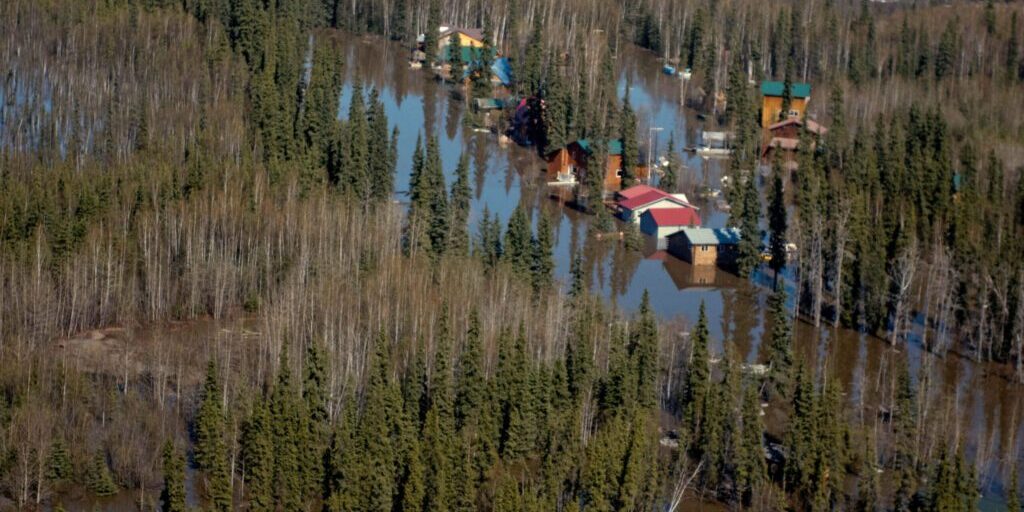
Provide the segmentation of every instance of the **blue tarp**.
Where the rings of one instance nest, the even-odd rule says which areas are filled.
[[[507,57],[502,57],[495,60],[491,67],[491,74],[500,81],[503,86],[510,87],[512,84],[512,69],[509,61]],[[463,77],[468,78],[472,69],[472,65],[467,65],[463,72]]]

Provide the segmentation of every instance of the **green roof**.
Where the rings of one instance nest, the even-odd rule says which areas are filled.
[[[681,235],[686,237],[691,245],[736,245],[742,237],[738,228],[711,228],[685,227],[675,234],[669,236]]]
[[[784,96],[785,83],[778,81],[764,81],[761,85],[761,93],[765,96]],[[797,98],[805,98],[810,97],[811,91],[811,86],[807,83],[791,83],[791,89],[792,97]]]
[[[621,139],[612,139],[607,142],[608,155],[622,155],[622,143]],[[579,144],[582,149],[589,154],[591,151],[589,143],[587,139],[581,139],[575,142]]]
[[[482,58],[484,49],[479,47],[465,46],[461,46],[461,56],[463,64],[468,66],[470,64],[481,60]],[[448,62],[451,54],[451,47],[454,46],[450,44],[443,46],[437,60],[441,62]],[[496,50],[492,48],[490,50],[492,58],[494,58],[496,54]]]

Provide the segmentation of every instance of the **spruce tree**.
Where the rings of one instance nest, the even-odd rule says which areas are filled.
[[[759,265],[761,249],[761,233],[758,225],[760,216],[760,197],[755,184],[753,172],[751,170],[742,180],[740,193],[743,204],[739,228],[741,232],[736,263],[738,274],[742,277],[748,276]]]
[[[478,311],[474,308],[470,313],[469,324],[462,350],[459,357],[457,386],[454,406],[456,429],[460,431],[472,422],[477,421],[485,398],[485,390],[486,382],[482,367],[482,349],[480,337],[480,321]]]
[[[287,353],[286,344],[281,350],[277,379],[272,393],[270,406],[273,443],[273,498],[277,508],[289,511],[299,510],[302,505],[302,495],[306,487],[302,477],[304,460],[302,450],[306,430],[300,410],[298,392],[293,381]]]
[[[769,265],[774,272],[774,282],[777,283],[779,274],[786,264],[787,253],[786,249],[787,217],[782,171],[780,163],[777,159],[773,164],[773,182],[768,213],[769,221],[769,250],[771,258]]]
[[[353,86],[347,124],[347,132],[348,136],[346,158],[344,162],[344,172],[347,177],[345,184],[345,190],[354,197],[361,200],[371,197],[373,186],[370,165],[369,143],[370,131],[362,85],[358,82]]]
[[[351,480],[357,503],[370,510],[390,510],[393,502],[397,469],[394,433],[395,422],[401,420],[402,402],[400,390],[391,377],[390,343],[382,333],[378,338],[370,366],[369,376],[365,391],[365,401],[354,441],[356,449],[363,455]]]
[[[224,438],[225,428],[225,416],[222,408],[220,382],[215,361],[210,359],[202,392],[200,407],[195,420],[195,459],[198,469],[205,472],[206,486],[206,494],[216,510],[227,510],[231,509],[230,477],[227,460],[227,449]]]
[[[792,384],[792,369],[794,362],[792,343],[791,321],[786,304],[786,295],[784,287],[777,286],[769,301],[769,313],[771,328],[767,345],[768,379],[773,393],[784,398],[790,396],[790,388]]]
[[[367,150],[369,157],[369,170],[371,193],[374,200],[381,201],[389,199],[393,191],[393,182],[394,178],[392,149],[391,145],[397,141],[389,140],[388,120],[383,102],[377,89],[371,89],[368,105],[368,127],[369,135],[367,143]]]
[[[274,510],[274,442],[270,415],[266,399],[258,395],[254,401],[253,410],[244,427],[241,441],[242,459],[245,470],[249,509],[253,512],[269,512]]]
[[[741,427],[737,450],[736,470],[736,478],[742,504],[749,506],[755,488],[767,479],[767,469],[765,461],[763,443],[763,435],[764,427],[761,418],[761,411],[758,393],[758,387],[756,382],[747,382],[743,389],[743,394],[740,417],[741,421]]]
[[[428,188],[429,200],[427,204],[429,213],[428,226],[427,231],[433,256],[438,257],[447,252],[447,243],[449,213],[447,193],[443,172],[438,141],[436,136],[431,136],[428,141],[424,165],[426,184]]]
[[[675,150],[674,143],[674,133],[670,136],[667,151],[667,162],[662,169],[662,174],[658,182],[658,186],[664,191],[670,193],[675,193],[678,187],[679,182],[679,178],[677,174],[681,169],[682,165],[679,156]]]
[[[536,95],[541,91],[543,70],[543,16],[534,16],[534,23],[527,47],[523,67],[523,73],[521,82],[523,89],[521,92],[524,96]]]
[[[636,183],[635,169],[639,163],[639,149],[637,139],[637,120],[629,99],[629,84],[628,81],[619,120],[619,135],[622,145],[622,185],[624,189]]]
[[[705,307],[703,300],[700,307],[698,321],[690,337],[691,341],[691,351],[682,406],[690,428],[690,435],[694,434],[699,430],[701,423],[701,412],[710,384],[709,354],[708,349],[709,335]]]
[[[543,116],[545,131],[545,147],[541,154],[546,154],[558,149],[566,147],[570,141],[570,125],[571,113],[570,96],[560,72],[555,66],[552,58],[548,66],[544,98],[545,104]]]
[[[437,60],[438,40],[438,30],[440,26],[441,7],[440,0],[430,0],[428,11],[427,25],[424,32],[424,48],[426,64],[429,66],[434,64]]]
[[[463,59],[462,51],[461,34],[456,31],[449,39],[449,43],[447,48],[450,74],[449,78],[452,83],[456,84],[460,84],[463,80],[466,64]]]
[[[163,446],[162,455],[162,465],[164,482],[160,497],[161,503],[161,511],[166,512],[183,512],[187,510],[186,504],[185,481],[185,459],[176,449],[172,441],[168,439]]]
[[[450,209],[451,219],[449,229],[449,252],[456,255],[463,256],[468,254],[469,248],[469,238],[468,229],[471,195],[468,172],[469,162],[467,153],[463,153],[456,168],[456,178],[451,188],[450,199]]]
[[[85,473],[85,488],[98,497],[108,497],[118,493],[118,487],[109,468],[106,456],[103,450],[97,450],[91,460]]]
[[[538,211],[537,234],[531,241],[531,266],[532,282],[535,296],[539,296],[541,292],[551,287],[553,282],[554,265],[553,256],[553,247],[554,243],[551,225],[547,215],[542,211]]]
[[[518,205],[509,218],[508,225],[504,238],[502,259],[507,261],[514,274],[521,279],[527,279],[530,275],[532,260],[530,220],[523,205]]]
[[[631,333],[629,352],[635,369],[637,386],[636,395],[640,407],[651,408],[657,406],[657,380],[660,375],[658,333],[657,323],[651,306],[649,292],[645,290],[642,297],[635,329]]]
[[[305,484],[305,495],[312,495],[316,493],[324,480],[323,457],[328,444],[329,432],[329,421],[327,408],[326,373],[320,345],[315,340],[310,340],[307,345],[302,393],[307,420],[308,430],[305,443],[300,447],[303,452],[303,477]]]
[[[46,463],[46,478],[53,482],[63,481],[69,479],[72,475],[72,467],[69,453],[65,442],[62,437],[57,437],[51,445],[48,457]],[[3,420],[2,410],[0,410],[0,421]]]
[[[858,481],[858,496],[856,506],[857,512],[876,512],[879,508],[879,493],[880,485],[878,473],[876,468],[877,460],[873,437],[868,436],[865,443],[865,453],[861,464],[860,473]]]

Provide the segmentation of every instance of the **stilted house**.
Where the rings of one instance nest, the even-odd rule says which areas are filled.
[[[668,236],[668,253],[694,265],[714,265],[731,266],[735,261],[739,242],[741,237],[738,228],[713,228],[686,227]]]
[[[784,83],[777,81],[766,81],[761,83],[762,103],[762,127],[766,129],[781,119],[795,116],[799,118],[804,117],[811,94],[811,85],[806,83],[790,83],[790,96],[791,100],[788,112],[783,113],[782,109],[786,92]]]

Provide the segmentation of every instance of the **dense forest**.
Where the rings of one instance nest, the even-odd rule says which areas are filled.
[[[1020,4],[974,2],[880,5],[839,1],[453,2],[294,0],[11,0],[0,4],[0,435],[0,509],[62,510],[71,496],[88,495],[73,506],[107,509],[121,495],[141,510],[523,511],[680,510],[697,503],[761,510],[976,511],[981,489],[977,459],[966,452],[957,397],[928,385],[932,367],[912,368],[906,352],[895,352],[870,385],[880,403],[870,408],[794,349],[793,322],[848,325],[886,340],[1011,366],[1024,378],[1024,101],[1024,63]],[[690,69],[704,91],[728,91],[729,106],[717,116],[737,134],[731,221],[745,233],[739,274],[753,273],[766,244],[775,273],[786,267],[785,241],[796,242],[795,297],[773,290],[761,357],[764,375],[738,359],[725,339],[723,353],[713,353],[705,311],[685,335],[656,318],[646,297],[637,312],[618,312],[591,293],[588,272],[577,256],[567,283],[554,279],[551,218],[523,208],[470,225],[468,156],[447,184],[434,134],[420,136],[410,169],[397,168],[398,139],[376,90],[355,84],[348,110],[339,114],[344,65],[337,47],[341,30],[407,44],[442,23],[479,26],[514,63],[517,93],[547,102],[536,143],[543,149],[580,137],[625,139],[625,159],[636,159],[636,123],[628,96],[619,99],[612,74],[619,49],[633,43]],[[791,177],[778,170],[760,191],[751,168],[759,150],[755,80],[811,81],[819,92],[815,115],[831,127],[824,141],[804,137],[799,170]],[[81,333],[117,325],[132,333],[175,321],[236,319],[260,334],[239,340],[212,334],[190,345],[160,336],[141,350],[109,346],[100,365],[84,364],[68,347]],[[1019,511],[1017,469],[1021,449],[1013,439],[998,457],[1003,504]],[[396,174],[411,174],[407,205],[394,202]]]

